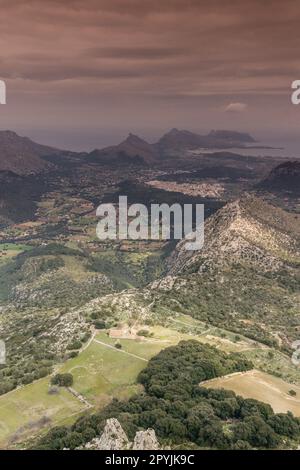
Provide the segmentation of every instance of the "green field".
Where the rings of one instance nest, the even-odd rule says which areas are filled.
[[[60,389],[60,393],[56,395],[48,395],[50,376],[0,397],[0,446],[4,447],[37,435],[53,426],[60,424],[71,423],[81,413],[86,412],[90,409],[101,409],[114,397],[122,399],[126,399],[139,390],[140,386],[136,384],[136,379],[140,371],[147,365],[147,361],[165,348],[177,344],[180,340],[195,339],[201,342],[212,344],[225,351],[242,349],[244,354],[252,359],[256,368],[266,369],[266,364],[262,364],[262,357],[267,361],[270,349],[261,348],[250,340],[248,344],[242,336],[239,342],[235,343],[226,338],[222,338],[215,336],[218,332],[215,327],[207,329],[203,323],[192,320],[187,316],[182,316],[170,328],[159,325],[147,327],[151,336],[145,339],[120,339],[110,338],[105,331],[98,331],[87,347],[76,357],[57,367],[55,372],[63,373],[68,372],[72,373],[74,379],[73,390],[82,396],[78,398],[66,389]],[[279,367],[278,374],[291,373],[290,369],[284,361]],[[121,350],[115,347],[116,342],[121,343]],[[180,331],[183,325],[186,331]],[[197,331],[198,335],[191,333]],[[205,332],[209,333],[207,338]]]
[[[72,415],[76,416],[84,409],[84,405],[76,398],[71,395],[67,390],[61,388],[58,395],[48,395],[49,378],[46,378],[9,393],[0,397],[0,445],[3,447],[10,443],[12,444],[20,438],[24,439],[42,429],[61,422]]]
[[[126,339],[122,339],[118,340],[122,346],[122,350],[138,356],[144,359],[149,359],[160,352],[164,347],[168,347],[172,344],[176,344],[182,339],[182,335],[177,333],[172,330],[169,330],[165,328],[162,328],[164,335],[159,337],[160,327],[156,327],[149,329],[154,333],[154,337],[142,341],[136,340]],[[96,339],[111,345],[115,345],[116,340],[108,337],[105,332],[100,332],[102,333],[97,334]]]
[[[81,401],[66,389],[60,389],[59,395],[48,395],[50,377],[35,382],[0,397],[0,446],[4,447],[15,442],[24,440],[29,436],[33,436],[53,426],[63,423],[82,412],[88,409],[87,403],[96,408],[103,408],[113,397],[122,398],[127,398],[139,390],[136,380],[138,374],[147,364],[147,359],[159,352],[163,347],[167,347],[169,343],[157,341],[143,344],[132,340],[121,340],[123,350],[118,350],[113,346],[116,341],[109,339],[105,333],[99,333],[95,339],[107,343],[108,347],[94,341],[83,351],[76,358],[68,360],[65,364],[57,368],[56,372],[71,372],[74,378],[73,389],[84,397],[86,404]],[[126,351],[141,357],[141,358],[126,354]]]
[[[0,243],[0,252],[3,251],[9,251],[7,250],[16,251],[24,251],[32,249],[30,246],[22,244],[6,243]]]
[[[90,346],[77,357],[68,361],[61,369],[60,372],[68,372],[72,373],[74,380],[73,388],[82,395],[93,405],[100,407],[104,406],[109,401],[111,396],[118,397],[130,396],[136,389],[135,381],[138,374],[146,365],[145,361],[132,357],[128,360],[129,356],[121,352],[115,348],[109,348],[93,341]]]
[[[0,264],[4,263],[10,259],[25,251],[28,251],[33,248],[27,245],[20,244],[6,243],[0,243]]]

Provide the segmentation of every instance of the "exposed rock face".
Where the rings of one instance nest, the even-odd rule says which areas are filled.
[[[156,437],[155,431],[152,429],[148,429],[145,431],[141,431],[137,432],[134,441],[132,449],[135,450],[158,450],[159,448],[159,444]]]
[[[107,420],[104,430],[100,438],[96,438],[86,445],[85,449],[110,450],[124,450],[129,448],[129,441],[122,427],[117,419],[113,418]]]
[[[203,248],[199,251],[189,251],[185,249],[186,240],[182,240],[178,245],[170,260],[170,269],[169,274],[174,275],[194,266],[196,271],[202,272],[212,266],[217,267],[239,262],[258,267],[263,271],[274,271],[291,262],[296,262],[299,258],[299,224],[295,220],[294,216],[272,206],[257,198],[246,196],[242,199],[229,203],[205,222],[205,238]]]
[[[131,449],[134,450],[158,450],[159,446],[154,429],[148,429],[145,431],[141,431],[137,432],[133,443],[130,443],[122,427],[117,419],[112,418],[107,420],[104,430],[100,438],[93,439],[90,443],[86,444],[85,449],[92,450],[127,450]]]

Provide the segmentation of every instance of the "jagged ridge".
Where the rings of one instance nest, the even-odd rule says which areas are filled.
[[[264,271],[272,271],[277,270],[285,265],[296,264],[300,262],[299,242],[300,226],[297,216],[290,214],[263,201],[264,200],[247,195],[242,198],[228,204],[207,220],[205,224],[205,239],[203,248],[196,252],[185,250],[186,241],[184,240],[178,244],[175,252],[172,256],[170,262],[170,274],[177,274],[196,264],[199,264],[199,271],[203,271],[210,266],[215,266],[236,262],[248,263],[255,266]]]

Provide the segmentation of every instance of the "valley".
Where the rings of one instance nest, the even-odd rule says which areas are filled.
[[[160,353],[183,342],[195,342],[205,349],[224,353],[226,359],[233,353],[256,373],[246,372],[244,384],[218,376],[216,384],[246,398],[253,398],[271,404],[276,412],[292,412],[298,417],[299,368],[291,362],[292,342],[298,339],[300,328],[300,233],[298,185],[299,177],[297,162],[285,167],[282,158],[244,156],[225,151],[208,154],[196,151],[199,146],[230,148],[239,144],[244,152],[250,137],[215,133],[204,137],[192,135],[186,131],[173,130],[154,145],[132,135],[118,146],[82,154],[37,147],[27,142],[26,147],[44,162],[28,172],[26,167],[0,170],[0,338],[6,342],[7,362],[0,369],[0,446],[6,448],[23,448],[37,445],[56,426],[76,426],[77,419],[93,419],[94,413],[112,413],[116,398],[121,407],[129,400],[138,400],[144,389],[138,378]],[[205,246],[200,252],[184,251],[185,241],[117,240],[100,241],[96,235],[96,209],[102,201],[117,204],[119,195],[127,195],[129,204],[142,203],[148,206],[152,203],[203,203],[205,207]],[[51,387],[51,378],[57,374],[72,374],[72,387]],[[200,445],[220,446],[206,437],[196,442],[188,430],[185,436]],[[274,391],[274,401],[268,390],[279,382],[284,394]],[[154,421],[152,425],[165,440],[167,433]],[[257,394],[245,395],[245,391],[259,383]],[[12,135],[9,146],[23,143]],[[285,395],[292,388],[297,394],[293,400]],[[179,442],[169,437],[171,447]]]

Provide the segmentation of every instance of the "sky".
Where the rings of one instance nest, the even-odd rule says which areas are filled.
[[[0,79],[5,81],[7,88],[7,105],[0,105],[0,129],[10,129],[43,143],[73,150],[90,150],[119,142],[131,131],[153,142],[169,129],[175,127],[203,133],[212,129],[229,129],[249,132],[262,141],[291,141],[300,146],[300,106],[291,105],[291,83],[300,78],[300,0],[63,0],[0,0]]]

